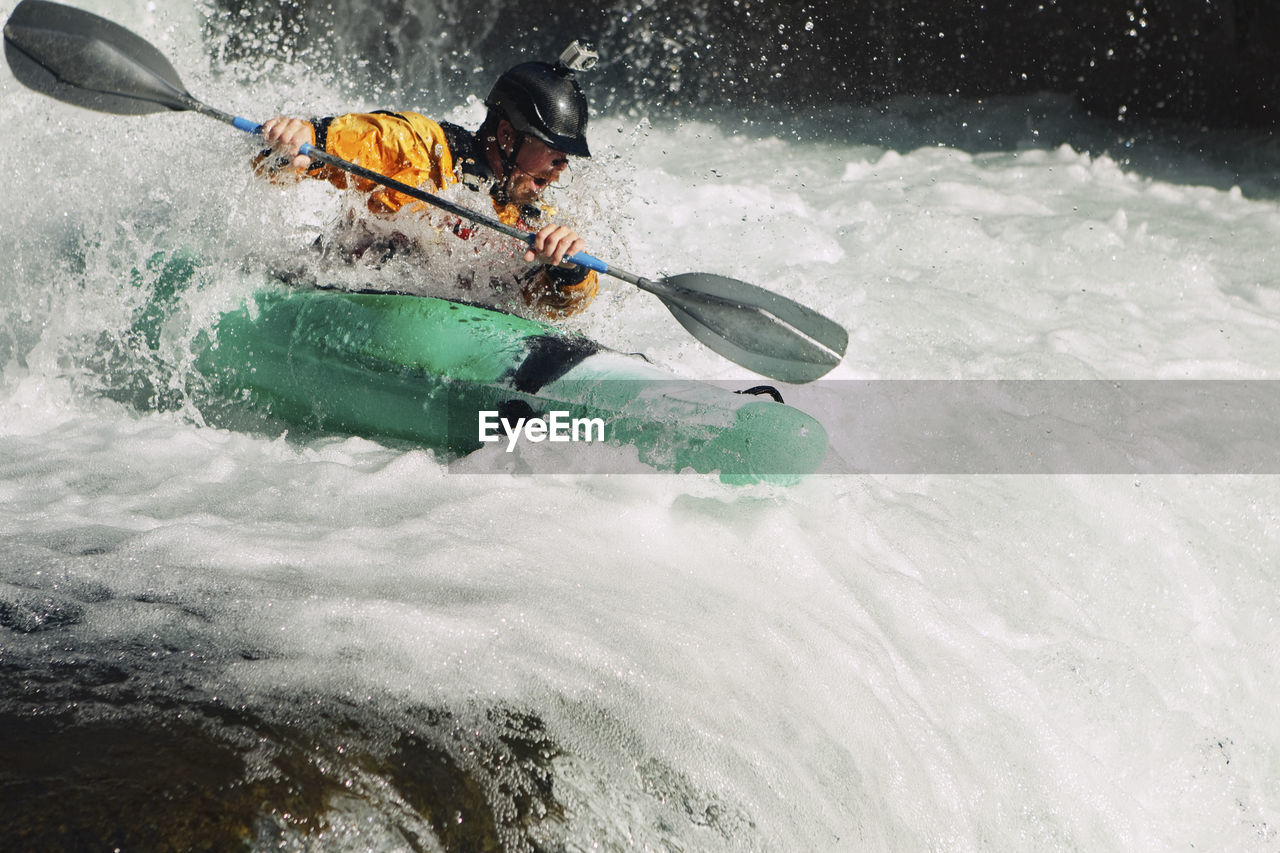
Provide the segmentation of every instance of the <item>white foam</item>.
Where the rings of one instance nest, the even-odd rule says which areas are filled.
[[[303,439],[229,432],[97,400],[84,373],[85,341],[120,333],[132,307],[129,272],[159,250],[194,247],[215,270],[189,305],[195,319],[245,296],[256,278],[237,270],[244,257],[300,251],[328,217],[326,196],[261,185],[246,174],[251,145],[193,117],[106,118],[51,105],[5,82],[1,91],[10,119],[2,144],[14,190],[0,239],[10,259],[0,280],[0,342],[9,365],[0,392],[0,538],[15,555],[0,579],[12,585],[93,581],[110,591],[78,629],[84,639],[149,634],[258,651],[230,670],[244,691],[292,688],[429,703],[497,699],[536,708],[577,760],[563,770],[582,838],[657,838],[662,796],[628,800],[626,791],[715,794],[720,814],[745,816],[726,844],[771,849],[1250,849],[1270,842],[1280,819],[1274,788],[1277,635],[1266,604],[1277,599],[1275,481],[1261,477],[812,477],[798,486],[735,488],[701,476],[506,473],[498,450],[450,466],[431,454],[354,439]],[[810,144],[742,134],[710,124],[602,135],[598,157],[623,171],[599,174],[602,219],[639,273],[709,271],[740,277],[814,305],[852,333],[842,378],[1270,378],[1276,369],[1276,200],[1204,183],[1198,162],[1151,172],[1065,144],[993,152],[879,143],[894,132],[891,115],[863,136]],[[751,377],[693,342],[653,299],[611,284],[579,328],[691,378]],[[820,385],[783,393],[821,414],[839,389]],[[267,101],[334,97],[306,88],[256,94]],[[837,452],[855,456],[854,435],[830,423]],[[183,139],[201,138],[197,162],[177,152]],[[51,196],[96,201],[53,210]]]

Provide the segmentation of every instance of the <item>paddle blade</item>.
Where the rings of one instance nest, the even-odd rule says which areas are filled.
[[[196,108],[170,62],[152,45],[119,25],[91,13],[43,0],[22,0],[4,26],[5,57],[16,79],[34,90],[72,104],[103,112],[127,115]]]
[[[702,273],[692,273],[670,277],[645,288],[659,297],[682,326],[706,346],[732,361],[771,378],[798,385],[820,378],[840,363],[847,349],[848,336],[843,327],[815,311],[779,295],[747,283],[721,276]]]

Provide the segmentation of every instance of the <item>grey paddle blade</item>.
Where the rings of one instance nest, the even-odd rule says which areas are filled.
[[[16,79],[34,90],[72,104],[103,112],[131,115],[171,110],[193,109],[193,98],[189,95],[171,64],[154,46],[119,25],[91,13],[43,0],[22,0],[4,26],[5,57]]]
[[[705,345],[727,359],[767,377],[791,384],[803,384],[820,378],[836,366],[840,360],[831,358],[821,351],[814,349],[805,359],[797,359],[793,351],[781,356],[762,351],[755,345],[751,350],[740,346],[741,337],[732,333],[726,334],[723,327],[717,328],[704,322],[708,318],[705,312],[686,311],[684,306],[689,303],[678,304],[666,302],[668,310],[687,331]]]
[[[773,292],[749,283],[724,276],[706,273],[686,273],[664,279],[667,283],[679,288],[718,298],[757,309],[773,316],[842,358],[846,352],[848,340],[847,331],[837,323],[814,310]]]
[[[841,362],[847,347],[848,333],[838,324],[815,311],[777,294],[738,280],[706,273],[688,273],[667,278],[659,282],[646,281],[640,286],[658,296],[684,328],[705,345],[728,359],[768,377],[795,384],[812,381],[824,375]]]

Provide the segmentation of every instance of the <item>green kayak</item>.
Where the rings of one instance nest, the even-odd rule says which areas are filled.
[[[773,399],[677,377],[640,357],[609,350],[586,338],[537,321],[477,306],[424,296],[281,287],[257,291],[242,307],[218,315],[208,333],[198,337],[193,366],[201,379],[197,405],[207,411],[249,413],[288,428],[413,443],[453,459],[488,446],[514,452],[524,444],[562,441],[567,448],[598,442],[636,447],[643,463],[664,470],[717,473],[728,482],[791,481],[818,468],[827,450],[827,433],[813,417]],[[153,301],[147,322],[160,320]]]

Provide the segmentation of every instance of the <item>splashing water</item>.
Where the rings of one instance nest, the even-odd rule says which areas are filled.
[[[1052,97],[980,103],[910,99],[788,123],[731,113],[677,126],[610,115],[592,120],[594,160],[555,201],[585,229],[593,253],[645,273],[709,270],[744,279],[815,306],[851,330],[850,356],[828,381],[782,391],[824,421],[834,444],[825,471],[792,487],[730,487],[708,477],[649,474],[626,448],[597,447],[634,476],[489,474],[488,449],[452,469],[428,452],[348,437],[305,438],[210,428],[186,401],[190,344],[218,312],[240,304],[276,265],[297,264],[342,204],[323,184],[268,185],[249,173],[253,142],[194,115],[109,118],[44,100],[2,78],[9,129],[0,142],[9,197],[0,238],[7,263],[0,284],[0,732],[0,799],[9,833],[30,850],[78,841],[151,847],[244,844],[256,849],[675,849],[1044,850],[1279,849],[1276,707],[1277,483],[1265,476],[881,476],[852,473],[860,449],[842,379],[1272,379],[1279,306],[1270,256],[1280,225],[1270,141],[1175,131],[1118,141]],[[362,109],[320,82],[241,85],[208,69],[198,15],[104,11],[165,49],[198,97],[245,115]],[[749,377],[691,340],[652,298],[611,283],[575,328],[698,380]],[[147,262],[183,249],[201,256],[199,278],[158,346],[165,368],[132,354],[127,333],[156,279]],[[479,106],[460,99],[446,117],[474,127]],[[102,394],[124,377],[147,390],[134,399]]]

